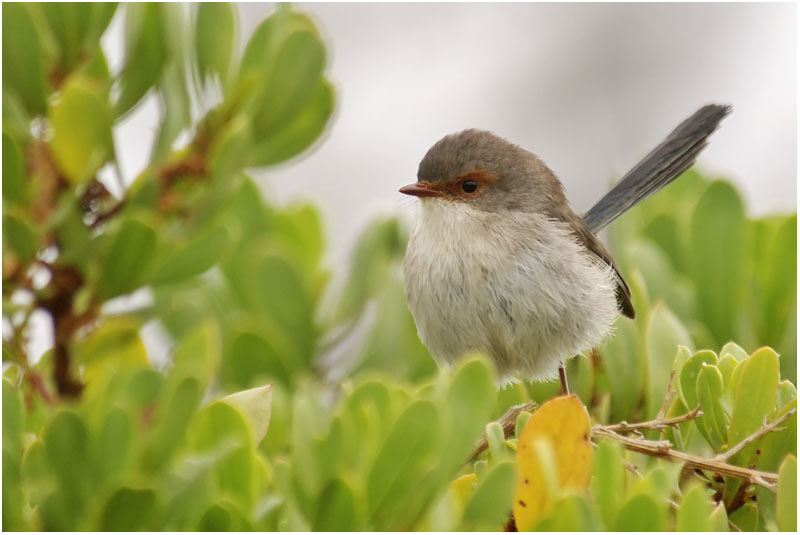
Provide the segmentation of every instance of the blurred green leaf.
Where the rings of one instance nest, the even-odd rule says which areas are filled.
[[[312,525],[313,531],[358,531],[362,529],[359,497],[347,482],[337,478],[330,482],[322,492],[319,501],[320,506]]]
[[[410,405],[398,419],[384,443],[366,479],[366,486],[371,514],[375,527],[385,529],[395,526],[394,522],[401,520],[408,522],[409,519],[399,519],[390,514],[392,510],[402,505],[402,496],[406,496],[418,483],[421,474],[431,468],[432,456],[438,441],[438,431],[439,419],[435,405],[428,401],[417,401]]]
[[[40,4],[46,19],[59,45],[60,51],[60,68],[65,72],[70,72],[78,62],[88,55],[87,50],[94,42],[98,41],[113,17],[118,3],[58,2],[49,3],[45,2]]]
[[[37,251],[39,245],[37,237],[31,226],[24,221],[6,213],[3,217],[3,225],[4,251],[7,247],[17,255],[22,263],[26,264],[33,259]]]
[[[150,280],[151,284],[161,284],[181,281],[200,274],[211,268],[221,256],[227,243],[228,234],[223,227],[215,227],[182,246],[179,245],[162,253],[155,259]]]
[[[536,527],[536,531],[574,531],[578,532],[601,531],[605,529],[600,519],[599,513],[583,494],[568,494],[556,503],[551,514],[544,518]]]
[[[157,503],[156,492],[152,489],[139,489],[124,487],[116,491],[106,503],[102,513],[101,530],[106,531],[131,531],[148,530],[152,528],[157,514]]]
[[[263,166],[275,164],[289,159],[299,154],[311,145],[322,133],[332,114],[334,105],[334,90],[328,81],[323,80],[318,84],[316,89],[309,98],[307,103],[292,116],[275,127],[270,135],[264,137],[250,150],[249,163],[254,166]]]
[[[75,74],[67,80],[58,99],[51,109],[49,114],[53,128],[52,150],[56,161],[66,177],[74,184],[85,182],[114,154],[114,146],[112,132],[112,117],[106,92],[90,79]]]
[[[262,441],[268,430],[270,421],[272,402],[272,384],[257,387],[231,394],[222,399],[222,401],[232,406],[241,412],[250,429],[253,440],[253,445],[256,446]]]
[[[779,475],[777,493],[777,517],[778,529],[781,531],[792,532],[797,532],[797,462],[796,457],[789,455],[782,464],[779,471]]]
[[[2,193],[4,201],[18,202],[23,200],[25,193],[24,174],[24,163],[22,154],[18,143],[8,134],[4,131],[2,137],[2,174],[3,178],[2,185]]]
[[[680,345],[691,347],[692,341],[686,329],[670,310],[662,303],[657,303],[651,311],[645,334],[645,340],[647,359],[647,366],[646,411],[647,417],[654,417],[663,403],[676,349]]]
[[[676,531],[713,531],[714,526],[710,523],[713,510],[713,502],[709,499],[704,490],[700,485],[693,485],[689,490],[684,493],[676,513]]]
[[[155,253],[156,241],[156,234],[154,230],[143,222],[136,219],[125,219],[119,229],[111,239],[111,245],[106,255],[98,284],[98,289],[101,296],[106,299],[131,291],[137,288],[145,281],[146,271],[150,266]]]
[[[17,463],[21,462],[22,452],[22,435],[24,427],[24,416],[21,397],[19,391],[8,381],[4,379],[2,382],[2,442],[4,451],[7,449],[10,454],[14,457]]]
[[[621,448],[618,444],[610,441],[599,441],[595,450],[593,473],[590,485],[590,490],[598,505],[603,518],[607,526],[612,526],[624,496],[625,482],[625,475],[622,469],[623,459]]]
[[[223,83],[226,81],[230,68],[236,30],[235,10],[231,3],[200,3],[197,8],[195,40],[195,45],[198,67],[201,77],[206,77],[214,74],[218,75]]]
[[[614,323],[615,331],[614,336],[609,338],[603,345],[602,350],[603,360],[607,370],[606,376],[611,397],[612,412],[615,419],[623,419],[630,418],[640,401],[644,392],[646,367],[645,359],[641,358],[641,335],[636,323],[620,318]]]
[[[510,515],[512,498],[514,493],[516,472],[514,461],[508,460],[496,463],[480,481],[470,499],[467,503],[462,517],[460,531],[479,531],[496,530],[505,524]]]
[[[745,215],[741,197],[730,184],[722,181],[714,181],[700,198],[692,214],[690,231],[693,274],[696,284],[698,305],[716,340],[721,344],[735,338],[736,315],[740,309],[742,294],[741,290],[745,285],[744,275],[745,235]]]
[[[178,445],[182,443],[187,426],[199,403],[202,395],[196,378],[188,377],[179,383],[173,393],[162,403],[156,416],[156,421],[144,460],[143,467],[150,472],[157,472],[169,458],[173,456]]]
[[[636,494],[626,501],[621,508],[618,514],[614,528],[617,531],[665,531],[667,526],[666,510],[662,504],[657,503],[655,499],[647,494]]]
[[[96,481],[114,481],[129,464],[133,447],[133,425],[127,413],[119,408],[114,408],[109,411],[97,436],[92,439],[92,456],[94,463],[94,472]]]
[[[2,9],[2,47],[3,51],[2,56],[3,92],[10,91],[18,95],[31,115],[44,114],[47,108],[47,91],[45,79],[45,68],[43,64],[43,51],[28,7],[23,3],[4,3]],[[4,118],[6,113],[5,101],[2,109]]]
[[[758,508],[752,503],[746,503],[741,507],[732,512],[729,516],[729,520],[741,531],[758,531]]]
[[[114,105],[114,115],[118,118],[124,115],[136,105],[159,79],[167,58],[167,46],[165,40],[165,34],[168,29],[164,27],[163,12],[164,6],[158,3],[126,4],[125,53],[125,63],[119,78],[119,93]]]

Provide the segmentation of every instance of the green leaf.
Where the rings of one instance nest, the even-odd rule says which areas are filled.
[[[222,82],[226,82],[230,69],[231,60],[236,32],[235,10],[231,3],[199,3],[197,10],[195,44],[198,67],[201,77],[206,77],[217,74]]]
[[[699,403],[697,392],[697,379],[703,364],[714,365],[717,363],[717,357],[713,351],[705,350],[701,350],[690,357],[678,372],[679,374],[677,384],[679,385],[678,392],[684,405],[691,410],[696,407]]]
[[[751,503],[746,503],[741,507],[731,513],[729,516],[730,521],[738,527],[742,531],[758,531],[758,508],[754,503],[750,502]]]
[[[169,373],[168,380],[171,384],[176,384],[187,377],[198,379],[200,388],[204,390],[216,376],[220,365],[221,351],[220,331],[217,323],[207,320],[194,327],[183,336],[175,350],[173,357],[173,366]]]
[[[116,491],[105,504],[102,515],[101,530],[106,531],[146,531],[155,528],[154,522],[157,514],[157,503],[156,492],[151,489],[139,489],[124,487]]]
[[[653,308],[649,317],[645,334],[645,339],[647,359],[647,373],[648,387],[645,391],[647,412],[648,417],[654,417],[663,403],[677,345],[692,346],[691,338],[685,328],[669,309],[662,303],[657,303]]]
[[[231,394],[221,400],[237,409],[242,414],[250,429],[254,447],[260,444],[267,432],[270,420],[272,403],[272,384],[262,386],[253,388]]]
[[[311,528],[314,531],[356,531],[363,530],[360,519],[359,510],[360,506],[359,499],[352,487],[344,479],[336,478],[323,489],[319,499],[319,507]]]
[[[3,131],[2,140],[2,152],[3,156],[2,161],[2,193],[3,199],[7,201],[18,202],[24,199],[25,192],[23,159],[19,144],[7,133]]]
[[[715,451],[719,451],[727,438],[728,420],[721,403],[721,398],[723,391],[723,379],[719,370],[716,366],[703,363],[697,379],[697,396],[703,412],[704,427],[708,432],[710,443]]]
[[[615,323],[615,334],[604,343],[602,350],[603,360],[608,371],[606,375],[611,399],[612,412],[614,420],[621,420],[628,419],[633,415],[643,396],[645,387],[646,361],[641,354],[641,335],[637,324],[624,318],[620,318]]]
[[[235,336],[232,346],[222,364],[222,377],[228,383],[241,387],[247,387],[260,378],[272,378],[286,385],[291,384],[297,362],[292,360],[291,355],[281,351],[275,346],[274,341],[270,342],[260,335],[250,332],[244,332]]]
[[[724,502],[719,502],[713,510],[712,514],[710,515],[708,523],[710,527],[708,531],[725,532],[729,531],[729,527],[727,514]]]
[[[2,64],[3,92],[12,91],[20,98],[31,115],[43,114],[47,107],[47,92],[43,59],[44,54],[28,6],[22,3],[4,3],[2,7]],[[6,113],[5,101],[2,109],[4,118]]]
[[[719,356],[721,360],[725,355],[730,355],[738,362],[742,362],[749,356],[747,352],[741,347],[737,344],[731,341],[725,344],[720,351]]]
[[[795,456],[788,455],[780,468],[777,491],[777,522],[779,531],[793,532],[797,532],[797,461]]]
[[[127,413],[119,408],[113,408],[108,413],[98,436],[94,438],[92,454],[94,465],[95,481],[113,481],[127,466],[130,460],[133,444],[133,426]]]
[[[112,133],[112,115],[105,90],[90,79],[79,75],[73,75],[67,80],[58,99],[51,109],[49,114],[53,129],[53,138],[51,144],[54,158],[68,180],[75,184],[82,183],[92,178],[97,170],[113,155],[114,149]]]
[[[409,406],[398,419],[383,444],[367,476],[367,493],[369,505],[375,527],[379,529],[391,528],[396,520],[389,512],[402,504],[403,497],[408,495],[418,483],[423,472],[430,468],[438,439],[438,432],[439,419],[435,405],[428,401],[416,401]]]
[[[689,490],[685,492],[676,513],[676,531],[713,531],[713,526],[711,523],[711,518],[713,510],[713,503],[706,494],[703,488],[699,485],[693,485]]]
[[[623,460],[621,447],[617,443],[609,441],[600,441],[595,449],[594,458],[593,474],[590,484],[590,490],[598,505],[607,526],[612,526],[624,496],[625,482],[625,476],[623,466]]]
[[[536,531],[553,531],[558,532],[571,531],[580,532],[601,531],[605,530],[598,511],[589,501],[585,495],[570,493],[559,500],[555,505],[553,511],[536,526]]]
[[[744,266],[746,235],[744,206],[738,192],[728,182],[714,181],[708,188],[698,202],[691,216],[690,245],[694,279],[696,284],[697,302],[705,322],[718,342],[726,342],[736,337],[736,315],[740,309],[742,290],[746,285],[744,278]]]
[[[22,220],[17,218],[7,212],[3,217],[3,225],[4,251],[7,247],[19,257],[20,262],[26,264],[33,259],[39,247],[38,239],[36,234],[29,224]]]
[[[170,250],[154,261],[153,271],[150,280],[152,284],[161,284],[181,281],[200,274],[208,270],[215,264],[222,254],[228,239],[228,232],[222,227],[216,227],[181,247]]]
[[[60,50],[60,67],[65,72],[70,72],[87,54],[87,49],[98,42],[112,18],[117,8],[117,3],[57,2],[59,3],[44,3],[40,4],[52,32],[58,42]]]
[[[322,80],[303,107],[283,122],[275,126],[269,135],[257,139],[261,140],[250,150],[249,163],[254,166],[263,166],[275,164],[289,159],[299,154],[310,146],[322,133],[332,114],[334,106],[334,93],[331,85],[327,80]]]
[[[68,508],[66,515],[62,516],[62,521],[68,525],[80,516],[91,489],[89,478],[88,449],[88,432],[84,420],[74,412],[67,410],[60,410],[55,416],[45,431],[44,438],[49,466],[55,474],[61,491],[59,498],[64,500],[58,509]]]
[[[17,464],[21,463],[22,451],[22,435],[24,427],[24,415],[20,393],[11,383],[4,379],[2,383],[2,443],[5,452],[6,448],[13,456]]]
[[[119,78],[119,95],[114,104],[114,114],[117,119],[125,114],[135,106],[158,80],[167,59],[167,46],[165,40],[166,29],[164,25],[163,6],[157,3],[126,4],[125,53],[125,64]]]
[[[186,439],[184,435],[188,424],[198,405],[202,396],[197,379],[189,377],[181,381],[169,398],[163,400],[158,408],[157,418],[152,437],[148,445],[143,464],[145,470],[156,473],[170,457],[174,456],[176,448]]]
[[[137,288],[143,283],[155,252],[156,240],[156,232],[150,227],[137,219],[126,219],[113,237],[109,250],[105,257],[98,285],[100,295],[106,299],[129,292]]]
[[[728,433],[728,444],[730,448],[758,429],[767,415],[772,411],[775,401],[779,379],[779,369],[778,356],[771,348],[761,348],[752,354],[744,363],[735,398],[735,403]],[[732,458],[733,464],[747,459],[752,454],[754,444]]]
[[[509,460],[496,463],[481,480],[465,507],[459,530],[464,531],[479,531],[496,530],[505,524],[509,516],[514,493],[516,472],[515,463]]]
[[[667,521],[665,507],[658,504],[654,498],[647,494],[636,494],[626,501],[618,513],[614,530],[617,531],[629,531],[633,532],[642,531],[665,531],[667,527]]]

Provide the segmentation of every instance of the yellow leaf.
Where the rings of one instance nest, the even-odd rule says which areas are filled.
[[[588,486],[591,477],[593,464],[593,452],[590,440],[590,424],[588,412],[576,395],[557,397],[545,403],[532,415],[519,438],[516,454],[519,477],[513,508],[516,525],[519,531],[531,530],[549,511],[560,496],[567,491],[584,491]]]
[[[472,473],[460,477],[450,483],[450,488],[458,502],[463,508],[466,504],[474,491],[474,487],[478,480],[476,474]]]

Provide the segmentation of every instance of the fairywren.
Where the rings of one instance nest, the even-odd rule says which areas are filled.
[[[431,147],[419,165],[416,183],[402,187],[399,192],[420,198],[420,210],[407,247],[403,268],[405,290],[419,336],[439,363],[449,363],[470,351],[486,352],[496,364],[501,380],[550,378],[561,371],[562,389],[567,390],[562,360],[600,343],[609,333],[618,314],[634,318],[630,289],[610,253],[595,234],[637,203],[670,183],[693,164],[708,138],[731,107],[707,104],[684,121],[582,217],[573,211],[555,174],[535,155],[491,133],[472,129],[446,136]]]

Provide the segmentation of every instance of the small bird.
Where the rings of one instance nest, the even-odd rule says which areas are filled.
[[[400,188],[399,192],[420,198],[420,210],[408,244],[403,265],[404,284],[410,310],[421,338],[439,364],[451,363],[467,352],[486,352],[496,364],[501,381],[547,379],[559,372],[564,394],[568,392],[563,360],[600,343],[611,331],[618,314],[635,318],[630,289],[609,251],[595,234],[637,203],[669,184],[691,165],[731,106],[706,105],[689,117],[614,186],[582,217],[573,211],[555,174],[535,155],[487,131],[471,129],[446,136],[430,148],[418,167],[417,182]]]

